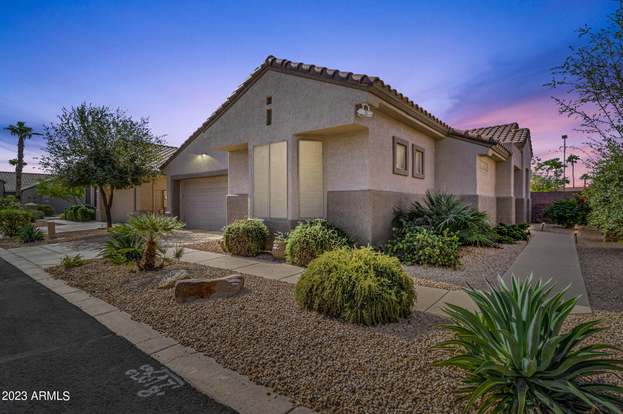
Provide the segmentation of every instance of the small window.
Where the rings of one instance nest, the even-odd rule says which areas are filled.
[[[266,96],[266,105],[271,105],[272,103],[272,96],[268,96],[267,98]]]
[[[272,109],[267,109],[266,112],[266,125],[269,126],[272,124]]]
[[[393,173],[400,175],[408,175],[408,142],[397,137],[393,137]]]
[[[425,168],[424,164],[425,160],[424,153],[424,149],[414,144],[413,147],[413,177],[418,178],[424,178],[425,172]]]

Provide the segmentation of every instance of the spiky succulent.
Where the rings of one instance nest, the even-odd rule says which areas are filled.
[[[623,370],[623,361],[612,358],[610,352],[614,347],[603,344],[583,344],[588,338],[604,329],[597,320],[580,323],[568,331],[562,332],[563,324],[576,304],[577,298],[565,299],[566,290],[555,292],[553,283],[533,279],[532,275],[521,281],[513,277],[508,285],[499,277],[497,286],[490,284],[488,293],[472,289],[466,290],[477,306],[478,311],[474,312],[449,304],[445,310],[453,323],[444,326],[454,333],[454,337],[436,346],[454,353],[451,357],[436,364],[456,367],[467,373],[457,393],[465,402],[465,411],[475,410],[479,413],[502,413],[506,414],[545,413],[563,414],[574,413],[621,413],[623,405],[623,388],[596,379],[601,376]]]

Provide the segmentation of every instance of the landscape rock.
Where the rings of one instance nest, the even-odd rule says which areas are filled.
[[[158,286],[159,289],[166,289],[173,288],[178,280],[188,279],[192,276],[189,275],[187,270],[183,269],[168,271],[160,282]]]
[[[226,277],[208,280],[202,279],[192,279],[178,280],[175,284],[175,298],[177,302],[182,303],[187,301],[196,299],[219,298],[224,298],[233,296],[239,293],[244,286],[244,279],[242,275],[238,274],[234,274]]]

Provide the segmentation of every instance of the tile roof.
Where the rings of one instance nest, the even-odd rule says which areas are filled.
[[[51,174],[39,173],[32,173],[22,172],[22,190],[31,187],[40,181],[51,177]],[[0,171],[0,180],[5,181],[5,192],[10,193],[14,193],[16,189],[16,176],[15,171]]]
[[[530,136],[530,130],[527,128],[519,128],[519,124],[515,122],[513,123],[497,125],[486,127],[471,129],[465,131],[467,134],[477,136],[495,141],[499,143],[524,143]]]
[[[410,114],[431,127],[447,135],[458,135],[466,139],[482,142],[495,146],[502,153],[508,154],[508,150],[499,145],[509,142],[524,142],[530,135],[529,129],[523,128],[519,129],[516,123],[512,124],[466,130],[454,129],[415,103],[408,97],[393,88],[379,77],[349,72],[277,58],[270,54],[262,64],[255,69],[244,82],[239,85],[233,92],[187,140],[162,163],[161,168],[163,168],[179,154],[189,144],[212,124],[262,75],[269,70],[284,72],[328,82],[365,90],[376,95],[380,98],[396,104]],[[507,132],[508,138],[496,129],[514,125],[513,133]]]
[[[158,153],[157,158],[155,162],[155,166],[160,169],[166,161],[177,151],[177,147],[165,145],[155,145],[158,149]]]

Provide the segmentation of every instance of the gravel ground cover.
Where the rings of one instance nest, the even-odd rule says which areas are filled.
[[[480,289],[487,289],[486,280],[495,281],[498,275],[504,274],[510,267],[516,258],[526,246],[526,242],[522,241],[514,244],[505,244],[498,248],[489,248],[466,246],[461,249],[461,255],[462,267],[456,270],[438,267],[416,265],[405,268],[414,278],[414,282],[418,285],[454,290],[460,290],[468,285]]]
[[[63,233],[57,233],[55,239],[48,239],[46,234],[44,234],[45,239],[41,241],[25,244],[20,241],[19,238],[4,239],[0,239],[0,247],[7,249],[26,246],[34,246],[69,242],[73,242],[81,240],[103,241],[107,239],[107,229],[98,229],[96,230],[87,230]]]
[[[217,253],[225,253],[220,244],[220,240],[208,240],[203,242],[186,245],[185,247],[192,249],[210,252]]]
[[[293,287],[287,283],[245,275],[245,292],[234,298],[199,301],[188,304],[176,304],[171,290],[156,289],[163,272],[132,272],[128,267],[111,265],[101,260],[94,260],[84,266],[66,271],[60,267],[49,269],[50,273],[126,311],[135,319],[143,322],[189,346],[214,358],[220,363],[304,405],[322,412],[361,413],[397,412],[414,413],[456,413],[460,407],[454,400],[452,391],[459,377],[457,372],[447,368],[434,367],[432,363],[442,355],[431,350],[431,346],[446,338],[449,333],[436,326],[442,319],[429,314],[416,313],[401,322],[373,328],[348,324],[299,309],[293,298]],[[181,262],[170,266],[166,269],[188,269],[193,277],[218,278],[230,272]]]

